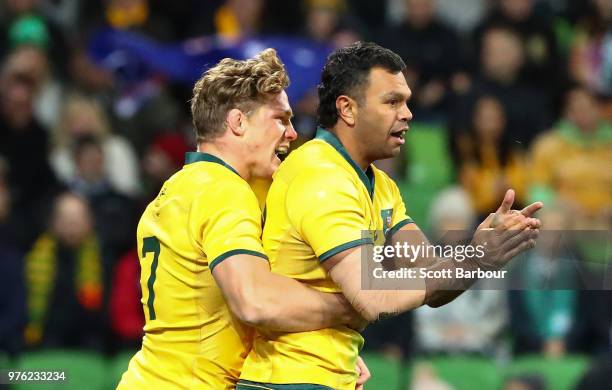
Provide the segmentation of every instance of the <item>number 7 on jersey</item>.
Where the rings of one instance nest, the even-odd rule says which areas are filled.
[[[156,278],[156,269],[157,269],[160,251],[160,245],[159,241],[156,237],[152,236],[150,237],[146,237],[143,239],[142,258],[146,257],[147,254],[152,252],[154,255],[153,260],[151,264],[151,270],[150,275],[147,282],[148,294],[147,306],[149,313],[149,320],[155,320],[156,316],[154,306],[155,293],[154,292],[154,285]]]

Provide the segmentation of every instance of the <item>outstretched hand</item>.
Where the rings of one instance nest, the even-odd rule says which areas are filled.
[[[534,214],[543,207],[543,203],[538,201],[531,204],[525,207],[521,210],[513,210],[512,208],[515,198],[515,192],[512,188],[506,191],[506,192],[503,200],[496,212],[491,214],[479,225],[478,229],[491,229],[496,227],[503,223],[505,219],[514,214],[519,214],[527,218],[527,222],[530,228],[535,229],[539,229],[541,226],[541,221],[536,218],[532,218]]]
[[[543,202],[535,202],[519,211],[511,209],[515,198],[515,191],[509,188],[496,212],[489,215],[479,226],[474,238],[474,243],[487,244],[487,256],[479,261],[482,266],[493,269],[499,269],[515,256],[524,251],[534,247],[541,227],[541,221],[537,218],[533,217],[534,213],[543,207]]]

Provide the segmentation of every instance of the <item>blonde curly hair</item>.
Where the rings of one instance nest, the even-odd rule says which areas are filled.
[[[191,111],[196,134],[197,142],[208,142],[225,133],[225,119],[228,111],[235,108],[239,109],[247,114],[265,102],[269,96],[277,94],[284,90],[289,84],[289,79],[283,64],[274,49],[270,48],[264,50],[254,57],[246,60],[224,59],[215,66],[207,70],[195,84],[191,101]]]

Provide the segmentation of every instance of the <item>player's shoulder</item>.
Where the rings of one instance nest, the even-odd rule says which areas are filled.
[[[378,168],[373,164],[371,166],[374,174],[375,182],[375,186],[379,186],[391,189],[397,188],[397,184],[387,173],[382,170]]]
[[[257,199],[247,182],[232,170],[219,164],[203,162],[197,162],[186,165],[165,182],[160,193],[165,195],[169,200],[186,202],[189,204],[196,203],[201,207],[218,207],[222,204],[244,205],[257,204]]]
[[[324,141],[319,139],[314,139],[309,141],[291,153],[281,165],[276,176],[292,177],[299,177],[304,180],[327,182],[331,180],[342,179],[350,179],[352,175],[352,171],[348,170],[345,163],[339,155],[331,146]]]

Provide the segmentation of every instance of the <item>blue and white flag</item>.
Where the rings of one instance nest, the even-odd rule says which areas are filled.
[[[319,83],[321,71],[327,56],[334,48],[307,39],[275,36],[256,37],[231,42],[212,36],[191,39],[180,43],[161,44],[143,35],[121,30],[104,29],[93,35],[89,47],[89,54],[95,62],[116,72],[119,79],[125,82],[137,82],[154,73],[163,75],[173,82],[189,84],[193,84],[205,70],[224,58],[246,59],[269,47],[276,49],[288,72],[291,82],[287,92],[291,102],[295,103]]]

